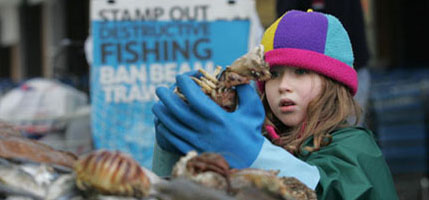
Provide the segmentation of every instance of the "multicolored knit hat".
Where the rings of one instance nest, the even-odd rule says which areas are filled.
[[[351,44],[347,33],[339,20],[332,15],[309,11],[307,12],[292,10],[287,12],[270,26],[265,32],[262,41],[265,51],[265,60],[269,63],[270,67],[282,65],[297,67],[314,71],[331,78],[343,84],[348,87],[353,95],[356,94],[358,85],[357,74],[353,67],[354,58]],[[264,91],[264,82],[258,82],[259,91]]]

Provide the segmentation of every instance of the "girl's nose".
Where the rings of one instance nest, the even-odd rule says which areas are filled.
[[[287,74],[289,73],[283,73],[279,84],[280,84],[279,87],[279,92],[281,93],[288,92],[292,92],[291,78],[293,78]]]

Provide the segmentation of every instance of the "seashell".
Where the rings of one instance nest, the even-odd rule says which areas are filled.
[[[230,169],[228,163],[220,154],[212,153],[203,153],[199,155],[196,151],[190,151],[175,164],[172,173],[173,180],[182,178],[189,180],[195,183],[206,187],[223,191],[227,194],[238,199],[274,199],[291,200],[296,199],[309,200],[313,200],[317,199],[316,193],[297,179],[292,177],[278,177],[279,170],[268,170],[252,168],[238,169]],[[166,191],[160,191],[161,195]]]
[[[297,179],[293,177],[282,177],[281,179],[285,185],[289,190],[292,196],[296,199],[316,200],[317,200],[317,196],[314,190],[311,189],[307,187],[307,186]]]
[[[76,184],[79,189],[84,190],[94,190],[102,194],[109,195],[125,196],[144,197],[148,195],[151,187],[151,184],[142,167],[133,158],[118,151],[113,152],[105,150],[98,150],[100,151],[93,152],[84,156],[77,161],[74,167],[76,174]]]
[[[262,191],[266,192],[272,195],[280,197],[280,199],[293,199],[289,192],[285,186],[282,180],[279,179],[276,174],[279,172],[273,171],[258,169],[248,168],[240,170],[233,170],[231,176],[230,175],[231,181],[232,190],[238,192],[243,189],[248,188],[257,188]]]
[[[237,200],[233,197],[229,196],[223,191],[208,187],[205,186],[183,177],[179,177],[165,183],[159,184],[154,184],[154,188],[159,192],[152,196],[157,197],[154,199],[167,200]]]
[[[317,198],[315,191],[309,188],[297,179],[292,177],[277,177],[278,171],[272,170],[264,170],[260,169],[246,168],[247,169],[235,170],[231,170],[230,178],[231,182],[232,190],[237,192],[236,196],[241,194],[239,193],[247,193],[249,188],[256,188],[261,191],[270,196],[278,199],[289,200],[293,199],[312,200],[316,200]]]
[[[216,165],[216,161],[212,156],[218,154],[206,153],[200,155],[195,151],[190,151],[175,164],[172,171],[172,178],[185,178],[193,181],[201,185],[208,187],[222,190],[226,190],[228,186],[228,181],[226,178],[224,173],[219,173],[219,169],[220,171],[226,167],[227,170],[229,166]],[[221,161],[220,164],[224,164]],[[225,164],[228,165],[226,162],[225,160]],[[213,160],[208,160],[211,158]]]

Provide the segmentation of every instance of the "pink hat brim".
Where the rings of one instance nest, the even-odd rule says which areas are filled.
[[[310,70],[318,73],[324,75],[345,85],[349,88],[353,96],[356,94],[358,85],[357,73],[352,67],[336,59],[317,52],[306,50],[291,48],[281,48],[277,49],[271,50],[265,53],[265,61],[269,63],[270,67],[275,66],[287,66],[298,67],[304,69]],[[257,82],[260,91],[264,91],[265,82]]]

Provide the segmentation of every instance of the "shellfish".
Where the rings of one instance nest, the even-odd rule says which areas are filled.
[[[111,152],[106,150],[100,150],[91,153],[79,158],[74,167],[76,174],[76,184],[79,189],[84,190],[94,190],[102,194],[109,195],[143,197],[148,195],[151,187],[151,183],[144,170],[132,157],[118,151]]]
[[[313,200],[317,199],[315,192],[310,189],[297,179],[292,177],[278,177],[278,171],[248,168],[244,169],[230,169],[228,164],[221,155],[213,153],[205,153],[198,155],[195,151],[191,151],[184,157],[179,160],[174,167],[172,175],[176,178],[183,177],[191,180],[207,187],[222,190],[231,196],[241,199],[247,195],[256,194],[272,199],[276,199],[289,200],[294,199]]]
[[[264,47],[260,45],[237,59],[222,72],[222,67],[218,66],[214,73],[210,74],[202,69],[198,71],[203,75],[198,78],[194,77],[191,78],[202,88],[203,92],[209,96],[219,105],[225,110],[231,112],[235,110],[237,103],[236,93],[234,86],[242,84],[247,84],[252,80],[265,81],[271,78],[271,74],[269,70],[269,65],[264,60]],[[182,99],[186,101],[186,99],[176,87],[176,92]]]
[[[207,187],[223,190],[227,190],[229,187],[229,181],[227,177],[229,176],[229,166],[227,162],[220,155],[211,153],[204,153],[199,155],[194,151],[190,151],[187,155],[183,157],[177,162],[173,168],[172,175],[173,178],[183,177],[191,180]]]

